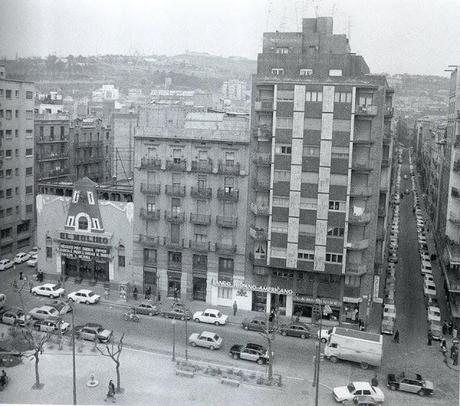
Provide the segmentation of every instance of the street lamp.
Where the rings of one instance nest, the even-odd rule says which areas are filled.
[[[172,360],[174,363],[176,359],[175,358],[175,330],[176,320],[174,319],[172,319],[173,333],[173,349],[172,356]]]
[[[316,347],[315,367],[314,374],[313,385],[315,388],[315,406],[318,406],[319,384],[320,361],[321,351],[321,341],[322,319],[322,303],[320,299],[317,299],[315,305],[313,309],[313,313],[319,318],[319,329],[318,340],[315,347]]]
[[[185,324],[185,358],[187,362],[188,360],[188,330],[187,313],[187,308],[186,306],[184,310]]]

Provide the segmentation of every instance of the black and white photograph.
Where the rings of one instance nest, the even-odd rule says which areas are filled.
[[[460,1],[451,0],[0,0],[0,405],[312,406],[454,406],[460,403],[460,46]]]

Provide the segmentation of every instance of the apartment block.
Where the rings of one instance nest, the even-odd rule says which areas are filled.
[[[158,297],[177,297],[183,300],[201,300],[213,305],[232,305],[238,294],[238,285],[244,282],[245,268],[249,167],[249,115],[200,112],[186,112],[182,106],[147,106],[139,111],[139,124],[135,137],[134,199],[136,203],[134,217],[134,258],[133,277],[142,282],[144,290],[150,287]]]
[[[7,79],[4,66],[0,66],[0,257],[10,256],[21,248],[29,246],[34,243],[33,233],[34,203],[34,84],[29,82]]]
[[[112,158],[111,163],[112,163],[111,174],[117,179],[133,179],[134,175],[134,136],[138,118],[137,114],[131,113],[112,113],[111,126],[113,142]]]
[[[239,288],[251,310],[269,311],[276,306],[282,314],[311,318],[314,302],[319,299],[330,308],[329,318],[355,324],[360,319],[367,321],[373,301],[382,303],[380,277],[384,256],[391,182],[393,145],[391,127],[393,89],[389,88],[385,76],[371,75],[363,57],[351,53],[346,35],[333,35],[333,18],[321,17],[303,20],[302,32],[283,32],[263,33],[263,51],[258,56],[257,74],[253,76],[250,150],[252,166],[250,173],[247,262],[245,284]]]

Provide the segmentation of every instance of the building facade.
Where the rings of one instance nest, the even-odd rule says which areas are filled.
[[[134,176],[136,209],[134,235],[135,271],[137,279],[143,281],[144,290],[149,287],[160,297],[179,297],[185,300],[200,300],[217,305],[231,305],[236,298],[238,290],[235,284],[244,282],[246,245],[245,241],[249,159],[249,120],[247,115],[231,115],[220,113],[188,113],[184,117],[180,112],[147,108],[139,110],[139,125],[135,138],[135,169]],[[160,119],[167,112],[167,120]]]
[[[331,308],[330,318],[352,323],[368,320],[372,299],[379,303],[379,281],[382,270],[388,215],[393,147],[390,124],[392,115],[392,92],[383,76],[371,75],[363,58],[351,53],[347,37],[332,34],[332,18],[324,17],[314,19],[303,19],[303,32],[265,33],[263,39],[263,52],[258,55],[257,74],[253,77],[250,151],[252,162],[249,197],[247,273],[243,293],[250,297],[251,309],[268,311],[276,306],[282,314],[311,317],[313,304],[320,299]]]
[[[33,245],[34,221],[34,83],[7,79],[4,66],[0,66],[0,257],[10,256],[21,248]]]
[[[111,175],[117,179],[133,179],[134,175],[134,135],[137,124],[138,114],[130,113],[113,113],[112,118],[111,126],[113,142],[112,161]]]

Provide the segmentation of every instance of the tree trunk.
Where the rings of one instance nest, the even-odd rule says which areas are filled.
[[[268,338],[268,352],[269,356],[268,371],[268,378],[269,382],[271,382],[273,378],[273,359],[272,346],[272,342],[271,338]]]
[[[117,383],[117,391],[119,394],[120,390],[120,370],[119,372],[120,363],[118,362],[116,362],[116,367]]]
[[[37,389],[40,388],[39,370],[38,365],[39,367],[39,357],[38,352],[35,352],[34,356],[35,358],[35,371],[36,381],[35,386],[36,384]]]

